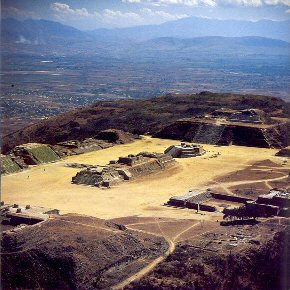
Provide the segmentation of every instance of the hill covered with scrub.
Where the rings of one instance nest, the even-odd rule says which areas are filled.
[[[27,226],[23,229],[4,233],[1,246],[1,261],[3,269],[1,280],[3,289],[106,289],[136,272],[164,253],[169,248],[164,238],[128,230],[124,226],[96,218],[80,215],[70,214],[51,219],[34,227]]]
[[[112,128],[121,129],[128,132],[142,134],[146,133],[155,134],[165,127],[179,119],[201,116],[221,108],[227,108],[239,110],[253,108],[263,110],[272,116],[281,117],[290,117],[290,104],[280,99],[273,97],[254,95],[226,94],[206,92],[202,92],[197,94],[169,94],[144,100],[101,101],[86,107],[69,111],[55,117],[53,117],[10,134],[3,137],[2,148],[2,152],[6,153],[17,145],[30,142],[35,142],[53,144],[63,141],[74,139],[82,139],[95,136],[99,132],[105,129]]]

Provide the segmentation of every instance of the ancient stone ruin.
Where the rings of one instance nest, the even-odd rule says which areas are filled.
[[[53,162],[59,160],[60,156],[55,152],[51,146],[46,144],[32,143],[29,143],[17,146],[7,155],[1,155],[1,173],[4,174],[14,173],[26,168],[30,165],[36,165],[44,163]]]
[[[206,153],[202,146],[193,144],[189,144],[181,143],[181,145],[173,145],[168,148],[163,152],[170,155],[174,158],[189,158],[193,157],[200,156]]]
[[[290,217],[290,194],[287,190],[279,189],[271,189],[268,194],[260,195],[256,201],[249,201],[246,203],[246,207],[251,209],[257,213],[257,216],[279,216]]]
[[[283,189],[274,189],[270,190],[268,194],[259,195],[257,200],[252,199],[238,196],[215,192],[209,189],[205,190],[192,190],[185,194],[180,196],[174,196],[170,198],[166,205],[184,208],[196,209],[196,210],[212,212],[217,211],[217,208],[210,203],[215,200],[236,203],[242,204],[245,209],[255,213],[257,217],[278,216],[290,217],[290,194],[287,190]],[[229,206],[227,205],[222,206],[226,209]]]
[[[255,109],[240,110],[224,109],[220,109],[201,117],[187,118],[178,120],[172,124],[168,125],[155,135],[157,137],[182,140],[190,142],[205,144],[232,145],[248,146],[270,148],[282,148],[290,144],[290,120],[286,118],[272,118],[263,111]]]
[[[108,148],[113,146],[113,144],[106,142],[102,140],[97,140],[93,138],[86,138],[88,139],[80,140],[70,140],[62,142],[57,143],[57,144],[52,146],[53,149],[59,156],[64,157],[74,155],[82,154],[88,152],[100,150]]]
[[[200,190],[194,190],[180,196],[174,196],[170,198],[167,204],[172,206],[183,207],[199,210],[213,212],[217,210],[214,206],[210,206],[205,204],[204,203],[212,198],[212,194],[210,190],[204,190],[206,191]]]
[[[287,147],[280,150],[279,151],[276,155],[277,156],[286,157],[290,158],[290,146]]]
[[[200,190],[196,189],[192,190],[185,194],[180,196],[174,196],[170,198],[166,205],[180,207],[185,208],[196,209],[196,210],[212,212],[217,211],[216,206],[212,205],[211,202],[216,200],[221,201],[237,203],[242,203],[244,204],[249,201],[252,201],[252,199],[237,196],[214,192],[214,191],[210,189],[204,190]],[[229,205],[224,205],[227,206]]]
[[[43,163],[51,162],[59,160],[60,158],[53,150],[50,146],[46,144],[32,143],[29,143],[21,145],[15,147],[12,152],[14,156],[19,159],[22,159],[25,164],[28,165],[35,165]]]
[[[1,216],[1,223],[4,228],[6,227],[9,229],[16,226],[24,224],[25,225],[32,225],[46,220],[52,215],[59,215],[59,210],[27,205],[21,206],[18,204],[5,204],[2,200],[0,212]]]
[[[106,166],[91,166],[79,172],[72,178],[72,182],[76,184],[82,184],[94,186],[99,187],[109,187],[125,180],[129,180],[136,177],[146,175],[158,171],[165,169],[174,164],[174,161],[170,155],[159,153],[153,153],[143,152],[136,155],[129,155],[125,157],[121,157],[117,160],[113,160]]]
[[[131,142],[135,139],[139,138],[139,136],[120,130],[114,129],[104,130],[99,132],[94,138],[88,138],[81,140],[70,140],[57,143],[51,147],[62,157],[80,154],[93,151],[104,149],[114,146],[114,144],[126,144]]]

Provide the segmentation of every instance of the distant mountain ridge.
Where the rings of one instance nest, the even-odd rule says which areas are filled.
[[[110,38],[114,37],[122,39],[146,40],[161,37],[170,37],[189,38],[207,36],[241,37],[246,36],[257,36],[284,40],[289,42],[290,38],[290,20],[284,21],[261,20],[256,22],[236,20],[223,20],[193,17],[178,19],[180,20],[171,21],[158,25],[148,25],[125,28],[109,29],[98,29],[90,33],[95,35]]]
[[[60,23],[52,21],[46,20],[34,20],[30,19],[22,21],[19,21],[15,19],[10,18],[1,20],[1,40],[4,41],[17,43],[30,44],[45,44],[54,41],[58,42],[82,40],[89,39],[86,33],[79,30],[70,26],[64,25]]]
[[[92,31],[82,31],[72,27],[57,22],[46,20],[29,20],[20,21],[10,18],[1,20],[1,40],[5,42],[9,42],[29,44],[45,44],[52,41],[58,43],[84,41],[91,41],[108,42],[126,40],[135,41],[139,42],[162,37],[186,38],[207,37],[217,36],[222,37],[246,37],[251,36],[269,38],[290,41],[290,21],[279,21],[263,20],[255,22],[246,21],[209,19],[194,17],[190,17],[157,25],[135,26],[135,27],[111,29],[99,29]]]
[[[173,36],[157,36],[162,33],[156,28],[171,26],[176,23],[176,30],[172,29],[171,34],[178,34],[177,31],[180,30],[181,25],[179,21],[169,22],[161,25],[149,26],[143,26],[120,29],[103,29],[92,32],[81,31],[75,28],[56,22],[45,20],[30,20],[20,21],[13,19],[3,19],[1,27],[1,39],[3,51],[12,51],[11,47],[15,48],[21,53],[27,51],[37,54],[49,54],[53,51],[62,55],[79,54],[81,51],[88,55],[100,55],[113,57],[134,59],[159,58],[161,52],[164,57],[177,57],[190,56],[192,53],[201,55],[208,54],[212,55],[217,54],[249,54],[253,55],[257,54],[270,55],[289,55],[290,49],[290,43],[283,40],[258,36],[193,36],[189,33],[183,33],[183,35]],[[143,39],[145,34],[152,30],[151,39]],[[129,32],[131,39],[126,38]],[[140,29],[140,36],[136,31]],[[185,20],[188,22],[192,18]]]

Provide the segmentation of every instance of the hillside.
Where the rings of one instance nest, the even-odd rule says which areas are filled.
[[[64,44],[69,41],[85,40],[87,38],[86,33],[72,27],[57,22],[45,20],[35,20],[29,19],[21,21],[15,19],[9,18],[1,20],[1,40],[5,42],[12,42],[20,44],[45,45],[50,43],[53,41],[58,43],[62,42]]]
[[[119,225],[96,218],[71,214],[64,216],[60,216],[36,226],[29,226],[21,230],[5,233],[2,240],[1,255],[1,262],[3,269],[1,283],[3,289],[76,289],[105,289],[132,274],[166,251],[168,246],[163,238],[127,230],[124,226]]]
[[[34,142],[54,144],[61,141],[65,141],[71,139],[81,139],[95,136],[99,131],[110,128],[121,129],[133,133],[143,134],[148,132],[153,134],[159,131],[166,126],[181,118],[198,116],[212,112],[219,108],[226,107],[234,109],[241,109],[252,108],[261,109],[270,114],[278,114],[278,116],[290,116],[290,104],[273,97],[251,95],[221,94],[206,92],[202,92],[198,94],[180,95],[168,94],[164,96],[143,100],[124,100],[116,101],[98,102],[93,105],[79,109],[72,110],[58,116],[50,118],[3,137],[2,147],[2,151],[6,153],[17,145],[25,143]]]
[[[133,283],[124,289],[155,289],[184,289],[188,290],[193,289],[218,289],[222,290],[237,289],[251,289],[255,290],[262,289],[269,289],[284,290],[289,289],[290,281],[288,273],[290,257],[288,249],[289,241],[289,225],[287,220],[281,221],[286,224],[283,230],[273,227],[274,224],[278,227],[277,221],[271,220],[269,224],[265,223],[261,226],[251,226],[250,232],[267,230],[272,233],[273,237],[251,239],[247,245],[244,237],[241,238],[243,245],[239,247],[233,242],[226,248],[220,249],[220,245],[224,243],[225,235],[222,235],[222,241],[218,243],[219,235],[219,230],[208,233],[207,238],[205,235],[203,241],[187,240],[179,243],[174,252],[163,262],[157,266],[154,270],[139,281]],[[241,237],[241,233],[245,231],[245,227],[239,226],[238,233]],[[265,236],[270,234],[265,232]],[[233,241],[234,234],[231,235]]]

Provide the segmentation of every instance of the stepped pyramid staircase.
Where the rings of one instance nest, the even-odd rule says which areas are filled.
[[[224,125],[206,124],[201,124],[198,129],[194,137],[193,138],[192,142],[200,143],[205,144],[217,144],[221,138],[223,132],[225,128],[225,126]]]
[[[277,129],[278,128],[274,128],[270,133],[269,130],[265,129],[261,129],[262,132],[266,142],[268,144],[269,148],[279,149],[283,148],[283,145],[281,141],[277,139],[280,134]]]
[[[198,154],[193,152],[192,149],[182,149],[182,154],[181,152],[180,158],[189,158],[197,156]]]

